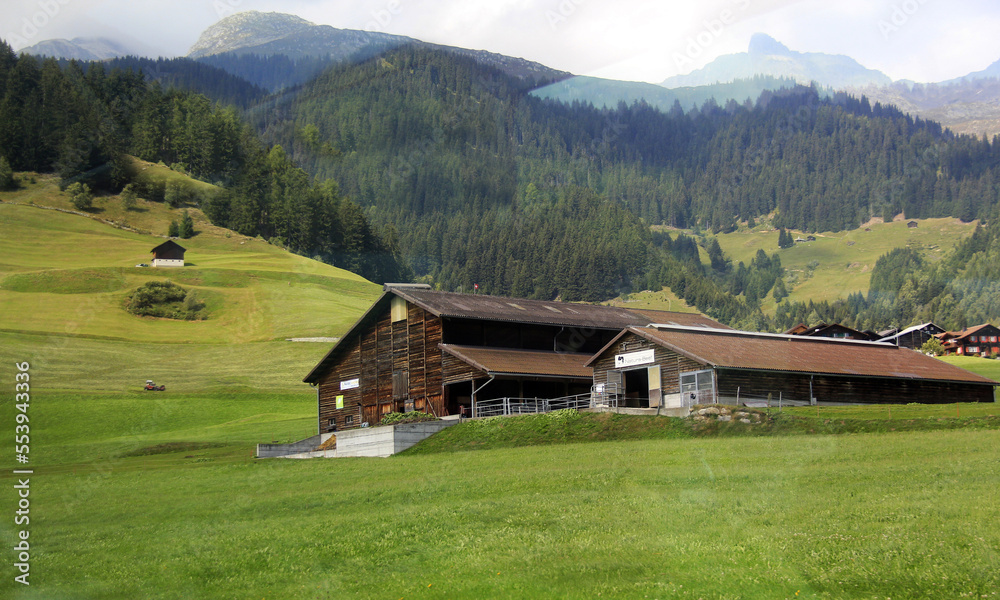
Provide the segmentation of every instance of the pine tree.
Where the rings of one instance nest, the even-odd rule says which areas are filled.
[[[6,158],[7,157],[0,156],[0,190],[6,190],[13,189],[16,185],[12,168]]]
[[[182,213],[182,218],[178,228],[177,234],[180,238],[185,239],[192,237],[194,234],[194,227],[193,220],[189,214],[187,208]]]
[[[168,237],[179,237],[179,226],[176,220],[172,220],[168,228]]]

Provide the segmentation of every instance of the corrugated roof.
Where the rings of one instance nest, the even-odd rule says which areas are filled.
[[[467,363],[491,375],[505,375],[543,376],[588,379],[592,378],[592,369],[584,365],[592,356],[588,354],[517,350],[439,344],[441,349]]]
[[[458,318],[565,326],[590,327],[608,329],[623,329],[629,326],[645,326],[653,322],[671,322],[684,325],[721,328],[725,326],[709,318],[696,314],[649,310],[624,309],[620,307],[510,298],[482,295],[474,295],[415,289],[390,289],[390,291],[440,317]]]
[[[824,374],[937,380],[999,385],[994,381],[912,350],[882,343],[774,334],[760,334],[749,332],[684,328],[646,328],[627,329],[653,342],[676,351],[704,364],[726,368]],[[602,353],[612,346],[613,341]]]
[[[923,329],[932,326],[938,329],[942,329],[932,322],[928,322],[918,325],[912,326],[896,333],[881,337],[878,341],[886,342],[892,340],[903,337],[909,334]]]

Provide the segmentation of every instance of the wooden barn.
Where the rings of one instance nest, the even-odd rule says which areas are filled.
[[[378,423],[388,412],[423,411],[439,416],[468,414],[475,402],[498,398],[559,398],[575,394],[590,394],[593,382],[588,360],[627,327],[663,323],[692,327],[725,328],[709,318],[693,314],[431,291],[428,286],[388,284],[378,300],[303,380],[316,386],[320,433]]]
[[[184,256],[186,249],[172,240],[167,241],[153,248],[150,252],[153,254],[152,267],[184,267]]]
[[[914,349],[920,349],[926,342],[940,334],[944,333],[944,329],[931,322],[913,326],[900,331],[892,330],[885,336],[880,338],[878,341],[889,343],[899,346]]]
[[[648,327],[628,327],[586,363],[594,370],[595,385],[620,386],[627,406],[677,408],[709,403],[740,404],[769,398],[798,404],[835,403],[912,403],[993,402],[996,382],[906,348],[875,342],[687,327],[672,325],[659,325]]]
[[[1000,354],[1000,328],[988,323],[958,331],[938,333],[936,337],[941,340],[947,354],[953,354],[971,356],[988,356],[992,354]]]
[[[838,323],[829,324],[823,323],[810,327],[800,323],[800,324],[786,331],[786,335],[808,336],[870,341],[874,341],[876,338],[874,333],[862,332]]]

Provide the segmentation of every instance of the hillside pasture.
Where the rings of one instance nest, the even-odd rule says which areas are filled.
[[[878,258],[895,248],[906,247],[918,250],[927,260],[936,261],[974,230],[976,223],[963,223],[955,218],[917,220],[918,228],[908,228],[906,220],[887,223],[876,222],[851,231],[810,234],[804,232],[790,231],[795,238],[813,235],[817,238],[812,242],[798,242],[791,248],[779,250],[777,244],[778,231],[760,227],[717,236],[721,248],[736,264],[741,261],[748,265],[759,248],[769,255],[777,251],[787,272],[786,280],[790,301],[832,301],[855,292],[867,293],[870,281],[870,274]],[[767,312],[774,312],[774,299],[769,296],[762,306]]]

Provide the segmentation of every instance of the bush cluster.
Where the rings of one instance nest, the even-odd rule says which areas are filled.
[[[400,424],[433,421],[439,420],[435,416],[424,412],[414,411],[415,412],[403,413],[396,412],[387,414],[380,420],[380,425],[395,425]]]
[[[199,299],[194,291],[189,291],[170,281],[150,281],[133,291],[126,299],[125,307],[128,312],[140,316],[188,320],[202,320],[207,318],[204,302]]]

